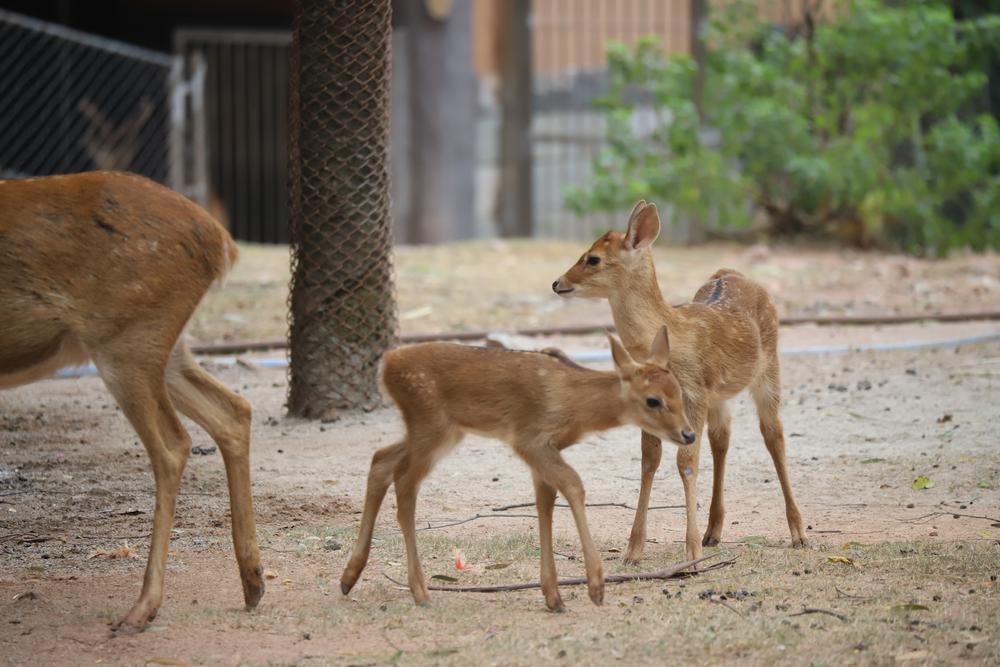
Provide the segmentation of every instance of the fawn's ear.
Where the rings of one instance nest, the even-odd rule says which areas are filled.
[[[652,342],[649,357],[647,361],[660,367],[664,368],[668,367],[670,350],[669,341],[669,334],[666,326],[662,326]]]
[[[608,340],[611,347],[613,360],[619,376],[623,381],[627,381],[632,378],[636,370],[637,365],[617,337],[607,333]]]
[[[630,217],[624,243],[627,249],[635,251],[648,247],[657,239],[661,229],[661,224],[655,204],[647,204],[641,200],[634,208]]]

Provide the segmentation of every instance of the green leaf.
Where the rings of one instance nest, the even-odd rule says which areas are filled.
[[[510,566],[512,564],[509,562],[497,562],[499,563],[494,563],[486,566],[485,569],[488,570],[497,570],[504,569]]]
[[[458,582],[458,579],[447,575],[437,574],[432,575],[431,579],[452,583]]]
[[[916,490],[923,490],[933,488],[935,484],[932,480],[922,474],[913,480],[912,484],[912,488]]]
[[[860,464],[870,464],[883,463],[887,462],[887,459],[876,457],[868,458],[860,460]]]

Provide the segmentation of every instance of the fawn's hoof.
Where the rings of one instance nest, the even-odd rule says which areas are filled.
[[[589,596],[594,605],[599,606],[603,606],[604,594],[604,588],[603,577],[600,584],[590,585],[588,589]]]
[[[712,547],[717,546],[720,542],[720,538],[716,537],[706,534],[702,541],[702,546],[708,546]]]
[[[265,583],[263,579],[263,568],[259,566],[254,569],[252,575],[243,578],[243,586],[246,611],[255,609],[265,593]]]
[[[549,611],[555,613],[562,613],[566,611],[565,605],[560,595],[557,593],[552,597],[546,596],[546,606]]]
[[[643,557],[643,549],[641,545],[637,547],[628,546],[622,559],[623,563],[629,565],[638,565],[641,561]]]
[[[803,548],[807,546],[807,542],[804,538],[798,537],[800,538],[792,538],[792,544],[793,548]]]
[[[130,636],[140,634],[145,628],[145,624],[138,626],[123,621],[112,627],[111,632],[112,637]]]
[[[150,609],[141,603],[137,603],[120,622],[112,627],[112,637],[134,635],[142,632],[150,622],[154,620],[157,614],[158,608],[154,608]]]

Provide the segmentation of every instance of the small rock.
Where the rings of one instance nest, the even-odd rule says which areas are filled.
[[[217,450],[216,446],[195,446],[191,448],[191,453],[195,455],[207,456],[208,455],[214,454]]]

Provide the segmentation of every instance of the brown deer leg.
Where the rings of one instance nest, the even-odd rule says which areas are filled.
[[[750,389],[757,407],[761,433],[774,464],[785,501],[786,516],[793,546],[800,547],[806,544],[800,511],[797,505],[791,488],[787,465],[783,426],[779,415],[780,397],[780,377],[777,363],[774,363],[758,384]]]
[[[636,564],[640,562],[643,556],[647,532],[647,513],[650,501],[651,490],[655,475],[661,461],[662,449],[661,440],[650,434],[643,431],[641,440],[642,462],[640,494],[627,548],[623,560],[626,564]]]
[[[604,588],[603,568],[600,555],[595,546],[588,527],[585,510],[585,491],[581,480],[573,468],[567,464],[558,450],[550,445],[542,446],[529,445],[522,447],[514,446],[516,450],[536,474],[540,475],[546,483],[556,488],[563,496],[571,508],[580,538],[584,559],[589,596],[593,603],[599,606],[603,604]]]
[[[176,409],[203,428],[217,444],[223,457],[227,476],[232,522],[232,534],[236,558],[239,566],[246,608],[254,609],[264,593],[265,588],[256,535],[256,526],[251,489],[249,456],[251,423],[251,407],[247,401],[233,392],[197,364],[186,347],[180,343],[175,349],[168,364],[166,378],[168,393]]]
[[[180,479],[190,450],[190,438],[180,422],[166,392],[163,367],[138,365],[127,353],[103,352],[95,355],[95,361],[108,388],[143,442],[152,464],[155,482],[155,504],[152,535],[142,590],[139,598],[114,630],[127,633],[139,632],[155,617],[162,601],[165,566]],[[132,346],[125,342],[120,349],[127,350]]]
[[[406,467],[405,458],[407,445],[405,441],[380,449],[374,454],[369,472],[365,500],[358,537],[349,561],[341,577],[341,589],[343,594],[347,595],[356,583],[369,558],[372,536],[376,519],[388,488],[393,480],[394,472],[401,463]]]
[[[702,540],[702,546],[716,546],[720,542],[724,523],[724,480],[727,454],[729,449],[731,417],[725,402],[708,409],[707,429],[713,460],[713,488],[707,529]]]
[[[700,407],[693,410],[688,410],[690,426],[697,437],[692,445],[678,446],[676,462],[683,486],[685,499],[686,521],[686,531],[685,535],[686,555],[689,560],[700,558],[702,554],[702,547],[697,522],[697,483],[701,441],[703,427],[705,420],[705,409]],[[690,418],[693,412],[694,418]]]
[[[397,503],[397,519],[403,535],[407,554],[408,583],[416,604],[423,606],[429,604],[429,594],[419,558],[416,541],[415,520],[416,499],[420,483],[432,469],[436,452],[446,450],[460,440],[462,435],[460,432],[451,432],[446,428],[436,429],[429,428],[418,434],[411,430],[408,434],[409,447],[408,456],[401,460],[394,473],[394,480]]]
[[[556,489],[545,482],[537,472],[532,472],[534,483],[539,524],[539,538],[541,555],[540,570],[541,574],[540,579],[547,608],[552,611],[561,612],[566,610],[558,589],[558,583],[554,557],[552,540],[553,520],[553,511],[556,498]]]

